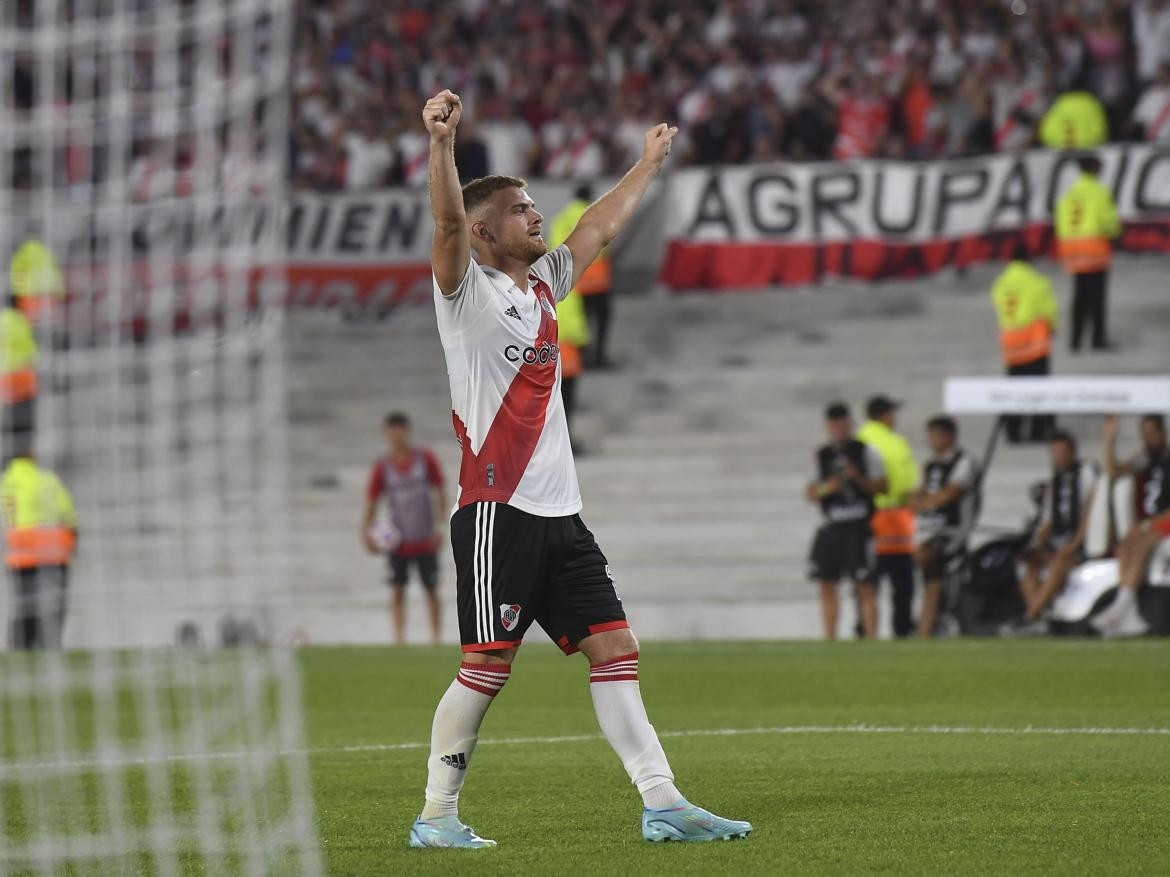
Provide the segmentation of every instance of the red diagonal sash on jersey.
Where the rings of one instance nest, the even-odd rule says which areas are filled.
[[[557,322],[547,311],[555,307],[551,291],[546,283],[532,275],[540,311],[540,322],[533,348],[538,351],[544,345],[558,352],[545,362],[523,362],[503,398],[478,454],[473,451],[465,426],[456,413],[452,413],[456,436],[463,448],[459,480],[461,491],[459,507],[475,502],[507,502],[515,491],[532,457],[543,430],[550,398],[556,384],[557,362],[559,355]]]
[[[1163,126],[1170,122],[1170,98],[1168,100],[1147,130],[1146,133],[1147,140],[1154,141],[1160,138],[1160,133]]]

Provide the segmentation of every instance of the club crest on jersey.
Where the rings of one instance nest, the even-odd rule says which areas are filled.
[[[555,309],[547,297],[543,295],[537,295],[541,306],[547,314],[555,320],[556,316]]]
[[[516,628],[521,610],[521,606],[517,604],[501,604],[499,607],[502,625],[506,631],[510,632]]]

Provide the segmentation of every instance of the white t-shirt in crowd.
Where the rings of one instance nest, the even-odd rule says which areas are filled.
[[[368,140],[365,135],[356,132],[346,135],[345,146],[347,158],[346,169],[346,188],[353,190],[373,188],[381,184],[393,161],[393,153],[389,145],[382,139]]]

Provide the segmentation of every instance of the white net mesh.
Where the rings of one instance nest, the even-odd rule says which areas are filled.
[[[74,497],[81,536],[66,590],[63,644],[85,652],[0,657],[0,873],[314,873],[320,870],[301,735],[299,677],[281,607],[287,549],[287,471],[280,221],[284,205],[291,0],[4,0],[0,7],[0,251],[9,259],[32,240],[52,256],[14,264],[9,290],[33,301],[39,394],[18,431],[5,410],[4,458],[32,450],[39,465],[57,472]],[[178,637],[202,644],[250,642],[260,646],[213,653],[169,648]],[[6,586],[0,612],[8,630],[25,611]]]

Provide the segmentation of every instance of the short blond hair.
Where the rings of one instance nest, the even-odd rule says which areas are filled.
[[[499,175],[491,175],[473,180],[462,187],[462,194],[465,213],[469,216],[488,201],[496,192],[512,188],[526,189],[527,181],[519,177]]]

